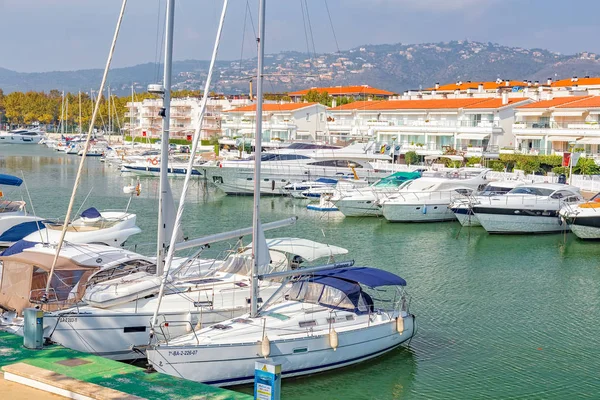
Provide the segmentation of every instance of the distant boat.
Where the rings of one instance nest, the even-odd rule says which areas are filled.
[[[0,144],[6,143],[9,144],[36,144],[45,138],[45,132],[37,129],[22,129],[20,130],[15,130],[7,132],[0,132]]]

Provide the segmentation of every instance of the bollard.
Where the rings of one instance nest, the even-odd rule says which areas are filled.
[[[42,349],[44,340],[43,337],[43,311],[36,308],[27,308],[23,310],[24,320],[24,325],[23,329],[24,335],[23,346],[29,349]]]
[[[256,361],[255,364],[255,368],[254,399],[261,400],[280,400],[281,384],[281,364],[267,361],[263,362]]]

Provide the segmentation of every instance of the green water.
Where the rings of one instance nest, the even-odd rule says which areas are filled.
[[[348,248],[357,265],[369,265],[393,271],[406,279],[412,296],[411,311],[417,315],[419,332],[408,348],[402,348],[376,360],[334,372],[283,382],[283,399],[439,399],[528,398],[551,399],[600,398],[600,243],[579,241],[572,235],[518,236],[490,236],[480,228],[460,229],[459,223],[409,224],[391,224],[382,219],[345,219],[340,216],[306,211],[302,202],[284,198],[265,198],[261,204],[264,223],[297,214],[299,220],[296,226],[266,233],[268,237],[291,236],[313,239]],[[65,214],[79,158],[60,154],[40,146],[6,146],[0,146],[0,173],[24,174],[37,214],[47,217],[59,217]],[[222,196],[195,183],[188,198],[183,231],[191,237],[251,226],[252,198]],[[101,208],[124,208],[128,198],[121,190],[132,179],[91,158],[87,163],[76,209],[93,187],[86,205]],[[156,232],[156,198],[159,180],[150,178],[141,180],[142,195],[133,199],[131,207],[138,215],[138,224],[144,232],[131,238],[129,244],[137,244],[140,251],[149,252]],[[207,250],[206,256],[217,256],[229,246],[221,245]],[[172,180],[175,194],[180,188],[182,180]],[[5,189],[5,195],[15,197],[19,193]]]

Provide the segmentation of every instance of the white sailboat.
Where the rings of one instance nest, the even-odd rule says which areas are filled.
[[[265,0],[261,0],[259,14],[259,32],[256,140],[253,241],[252,252],[253,260],[251,312],[247,315],[194,331],[179,338],[159,342],[147,350],[148,360],[157,371],[184,378],[221,386],[252,382],[255,362],[267,358],[282,365],[282,377],[303,375],[350,365],[390,351],[411,338],[415,331],[414,316],[408,313],[406,297],[400,290],[407,282],[392,273],[366,267],[350,269],[351,263],[336,268],[328,266],[299,271],[290,271],[265,275],[261,278],[287,277],[305,275],[292,285],[280,285],[280,291],[258,309],[259,269],[271,263],[260,221],[260,198],[262,106],[263,95],[262,86],[265,28]],[[371,298],[360,284],[375,288],[394,285],[398,290],[388,309],[376,309]],[[281,303],[272,303],[278,295],[284,297]]]

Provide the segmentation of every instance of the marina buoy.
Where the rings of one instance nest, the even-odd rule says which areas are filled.
[[[267,336],[264,336],[262,341],[261,344],[261,352],[262,356],[266,359],[270,354],[270,341]]]
[[[329,334],[329,343],[335,352],[338,346],[338,335],[334,328],[332,328]]]
[[[396,325],[397,330],[399,334],[402,334],[404,330],[404,323],[403,316],[402,318],[401,316],[396,319],[397,322]]]
[[[425,214],[427,213],[427,207],[425,204],[422,209],[422,213]]]

